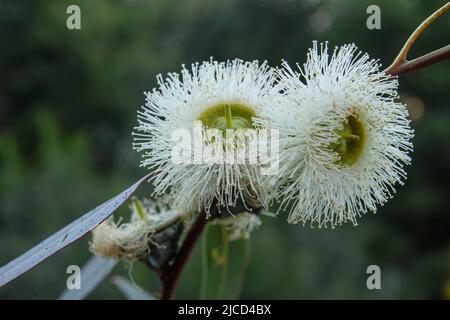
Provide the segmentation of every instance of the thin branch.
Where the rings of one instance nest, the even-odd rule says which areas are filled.
[[[161,300],[167,300],[172,298],[179,278],[190,256],[197,241],[200,237],[207,222],[206,213],[204,210],[199,213],[197,218],[187,235],[175,259],[174,263],[161,273],[160,277],[162,285],[162,289]],[[212,210],[211,215],[216,216],[217,206],[215,200],[211,206],[210,210]]]
[[[425,29],[440,16],[450,8],[450,1],[443,6],[431,15],[417,27],[417,28],[410,36],[392,64],[388,68],[384,70],[384,73],[392,75],[400,75],[435,63],[446,59],[450,57],[450,44],[442,48],[410,61],[407,60],[407,55],[412,46]]]
[[[414,59],[410,61],[405,61],[402,63],[393,67],[392,66],[385,70],[384,72],[393,76],[398,75],[405,74],[407,73],[444,60],[450,58],[450,44],[444,47],[427,54],[418,58]]]

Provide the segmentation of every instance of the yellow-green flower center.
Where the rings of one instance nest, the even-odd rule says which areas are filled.
[[[230,104],[221,104],[210,107],[200,114],[197,120],[201,121],[203,126],[210,128],[214,128],[222,130],[224,133],[226,129],[235,129],[252,128],[253,126],[252,117],[255,117],[255,112],[250,108],[241,104],[234,103]]]
[[[342,128],[336,132],[340,136],[337,142],[331,145],[332,150],[339,154],[339,158],[338,163],[344,166],[350,166],[354,164],[358,159],[362,153],[365,142],[365,128],[363,123],[357,115],[350,115],[346,120]]]

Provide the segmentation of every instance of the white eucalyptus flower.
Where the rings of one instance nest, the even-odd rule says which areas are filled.
[[[402,184],[407,175],[402,166],[411,162],[408,154],[412,149],[411,139],[413,135],[406,107],[396,101],[398,80],[379,71],[380,65],[374,60],[370,60],[367,54],[362,54],[353,44],[335,48],[330,57],[326,43],[318,45],[315,41],[308,54],[306,63],[296,73],[285,61],[280,72],[279,84],[289,101],[281,112],[277,107],[272,108],[268,118],[258,120],[261,125],[280,129],[280,176],[274,178],[268,183],[281,185],[282,209],[289,209],[289,222],[332,227],[349,221],[357,226],[357,218],[368,211],[376,212],[378,205],[383,205],[395,192],[395,184]]]
[[[256,201],[262,206],[267,207],[272,189],[261,182],[261,163],[232,163],[225,161],[220,153],[227,145],[222,138],[226,129],[235,129],[236,136],[231,144],[241,151],[249,152],[249,146],[255,144],[254,137],[244,135],[245,129],[254,129],[253,118],[264,113],[267,108],[278,105],[282,95],[274,90],[273,83],[276,77],[274,72],[266,63],[246,62],[237,59],[225,62],[210,61],[193,64],[189,70],[183,66],[180,74],[171,72],[165,79],[160,74],[157,78],[158,88],[146,93],[146,104],[138,113],[138,125],[135,129],[134,138],[134,149],[142,153],[143,158],[141,165],[155,171],[153,179],[156,195],[167,193],[169,201],[177,207],[208,211],[213,199],[217,199],[220,205],[227,208],[235,205],[239,201],[245,205]],[[174,149],[178,144],[173,135],[181,130],[189,134],[194,139],[182,142],[194,146],[181,163],[173,161]],[[214,150],[209,156],[198,157],[199,148],[203,152]]]
[[[152,235],[173,223],[183,215],[182,212],[170,209],[167,205],[147,199],[139,200],[135,198],[130,206],[131,214],[130,222],[124,223],[120,222],[115,222],[113,217],[111,217],[95,228],[92,232],[92,240],[90,244],[90,250],[96,255],[118,259],[134,260],[149,252],[149,246],[151,242]]]

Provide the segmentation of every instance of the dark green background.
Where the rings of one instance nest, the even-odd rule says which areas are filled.
[[[80,215],[119,192],[146,172],[138,166],[140,157],[131,148],[131,131],[136,122],[136,110],[144,101],[143,91],[154,87],[156,74],[178,71],[182,65],[215,57],[220,60],[234,58],[268,60],[274,67],[283,59],[303,63],[312,40],[329,41],[331,46],[354,42],[364,51],[388,66],[414,27],[446,1],[350,1],[238,0],[68,1],[11,1],[0,1],[0,265],[4,264]],[[445,288],[449,280],[450,256],[449,172],[450,168],[450,60],[400,78],[400,95],[409,105],[416,135],[412,166],[407,168],[409,176],[406,185],[398,188],[397,195],[374,215],[370,214],[362,218],[358,227],[345,226],[333,231],[313,229],[287,224],[283,215],[275,219],[265,217],[263,225],[252,237],[252,259],[241,298],[364,298],[445,298]],[[0,289],[0,298],[56,298],[65,286],[67,265],[84,263],[90,257],[87,238],[68,248],[17,280]],[[448,44],[450,29],[450,11],[429,28],[417,42],[411,52],[413,57]],[[199,252],[196,252],[181,281],[177,297],[198,298],[200,271]],[[380,265],[382,274],[382,290],[369,291],[366,287],[366,267],[372,264]],[[81,31],[71,31],[66,28],[66,8],[70,3],[81,6]],[[133,274],[137,283],[146,288],[157,289],[156,276],[136,263]],[[366,9],[372,3],[381,7],[381,30],[368,30]],[[89,298],[123,298],[121,294],[107,279]],[[140,194],[149,195],[152,189],[146,184]],[[126,276],[127,268],[120,265],[116,270]]]

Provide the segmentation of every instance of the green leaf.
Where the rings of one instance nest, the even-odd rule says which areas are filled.
[[[245,274],[249,261],[249,240],[238,240],[229,242],[227,230],[222,226],[218,225],[208,225],[202,237],[202,273],[200,293],[200,299],[238,299],[245,279]]]

